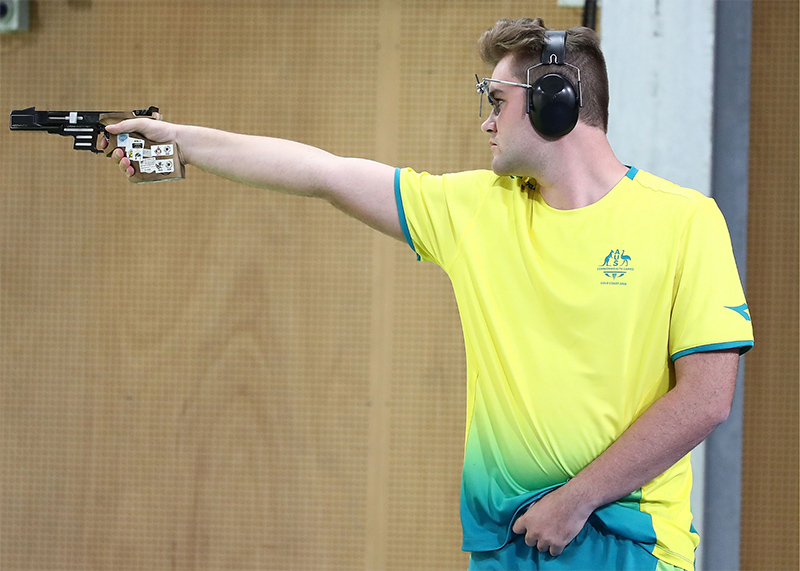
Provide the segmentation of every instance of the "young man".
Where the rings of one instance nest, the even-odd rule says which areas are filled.
[[[689,452],[729,415],[740,353],[752,347],[752,331],[724,220],[712,199],[620,163],[606,139],[608,92],[605,65],[596,34],[584,28],[548,33],[541,20],[501,20],[480,39],[481,54],[495,71],[478,85],[487,95],[492,111],[482,126],[492,147],[492,170],[433,176],[361,159],[343,158],[294,142],[139,119],[108,127],[112,133],[137,131],[156,142],[177,141],[185,163],[249,185],[324,199],[375,229],[408,243],[420,258],[440,264],[453,283],[465,337],[468,375],[466,443],[462,485],[463,549],[472,552],[471,569],[691,569],[698,537],[691,525]],[[129,160],[118,149],[113,154],[124,173],[133,174]]]

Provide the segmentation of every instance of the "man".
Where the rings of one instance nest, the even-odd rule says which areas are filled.
[[[584,28],[549,33],[541,20],[500,20],[479,42],[484,61],[494,67],[492,76],[478,83],[492,109],[482,128],[489,136],[493,170],[434,176],[360,159],[338,157],[300,143],[138,119],[107,128],[112,133],[137,131],[156,142],[177,141],[183,161],[232,180],[292,194],[319,197],[387,235],[407,242],[420,258],[440,264],[453,283],[465,337],[468,375],[466,444],[462,484],[463,549],[471,552],[471,569],[692,569],[698,537],[691,525],[689,452],[729,415],[740,353],[752,347],[752,331],[724,220],[712,200],[619,162],[606,139],[608,92],[605,65],[596,34]],[[134,170],[119,148],[113,155],[128,176]]]

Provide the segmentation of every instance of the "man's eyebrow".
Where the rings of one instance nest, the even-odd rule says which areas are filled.
[[[489,97],[496,99],[504,93],[504,90],[500,87],[490,83],[489,87],[487,91]]]

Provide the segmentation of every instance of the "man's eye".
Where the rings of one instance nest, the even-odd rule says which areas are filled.
[[[487,98],[489,103],[492,107],[493,112],[495,115],[499,115],[501,110],[502,102],[501,100],[498,100],[491,97],[487,95]]]

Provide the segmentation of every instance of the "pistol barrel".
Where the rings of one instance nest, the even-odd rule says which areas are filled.
[[[100,115],[106,113],[112,113],[104,111],[36,111],[35,106],[25,109],[12,111],[10,117],[10,130],[42,130],[50,132],[58,132],[63,128],[93,127],[100,124]]]

